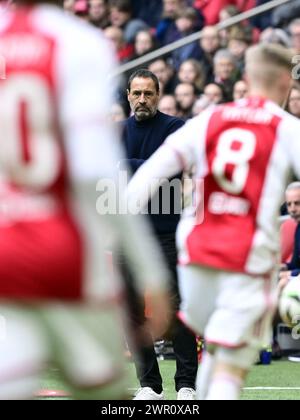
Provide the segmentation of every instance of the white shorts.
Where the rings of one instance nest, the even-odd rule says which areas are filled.
[[[250,276],[239,273],[231,273],[198,266],[180,266],[178,269],[180,290],[182,302],[180,312],[180,316],[183,322],[194,331],[205,338],[207,343],[226,348],[240,348],[246,346],[260,348],[271,343],[271,325],[277,302],[276,278],[269,280]]]
[[[89,307],[82,305],[70,304],[66,305],[54,304],[45,306],[33,307],[23,305],[13,306],[0,306],[0,320],[1,324],[0,345],[0,399],[29,398],[37,385],[35,381],[45,364],[50,361],[58,366],[74,392],[75,397],[86,395],[87,399],[91,394],[91,390],[95,389],[95,398],[100,399],[115,399],[125,397],[126,393],[127,377],[124,356],[124,335],[123,314],[116,304],[106,308]]]

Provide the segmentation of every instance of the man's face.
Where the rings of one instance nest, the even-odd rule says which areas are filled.
[[[110,41],[115,49],[115,51],[119,51],[122,47],[124,42],[123,37],[123,33],[121,29],[120,28],[112,27],[108,27],[104,32],[105,38]]]
[[[177,12],[179,11],[182,6],[182,1],[180,0],[164,0],[163,2],[164,8],[163,6],[164,12],[164,16],[167,17],[173,18],[175,17]]]
[[[176,26],[179,31],[179,32],[184,33],[192,30],[194,25],[194,24],[193,20],[186,17],[180,17],[176,19]]]
[[[112,7],[111,10],[110,16],[111,24],[114,26],[119,27],[123,27],[130,19],[130,14],[127,13],[122,11],[115,7]]]
[[[232,55],[238,59],[242,59],[244,56],[248,46],[247,43],[241,40],[235,39],[233,39],[229,41],[228,49],[232,54]]]
[[[184,83],[194,83],[196,80],[198,75],[195,67],[192,63],[188,62],[184,62],[186,63],[181,64],[178,75],[180,81]]]
[[[151,34],[145,31],[142,31],[137,34],[135,44],[135,48],[136,52],[138,55],[142,55],[150,51],[153,45]]]
[[[215,52],[219,47],[220,43],[219,39],[218,32],[214,27],[208,26],[203,30],[203,35],[200,41],[200,44],[202,48],[206,53],[210,54]]]
[[[246,97],[246,96],[248,92],[248,88],[246,82],[242,81],[238,81],[234,86],[234,89],[233,94],[234,100],[238,100],[243,98]]]
[[[90,0],[90,6],[89,13],[91,18],[97,20],[101,19],[105,16],[107,12],[107,8],[105,4],[104,0]]]
[[[175,97],[170,95],[165,95],[167,96],[162,97],[159,103],[159,109],[161,112],[171,116],[177,116],[177,106],[176,102]]]
[[[300,91],[297,89],[292,89],[291,92],[289,99],[289,111],[295,116],[299,118],[300,118]]]
[[[221,79],[222,80],[226,80],[230,79],[233,73],[234,69],[234,65],[231,60],[226,58],[221,58],[223,59],[219,59],[217,63],[215,63],[215,75],[216,77]]]
[[[141,121],[149,119],[155,116],[157,112],[159,100],[159,93],[156,88],[154,81],[150,78],[144,78],[136,77],[132,82],[130,91],[127,92],[128,96],[128,100],[130,104],[131,109],[135,115],[136,121]]]
[[[181,110],[186,111],[192,108],[196,98],[195,97],[193,86],[188,84],[181,84],[179,85],[178,85],[175,91],[175,95],[177,103],[178,103]]]
[[[157,60],[149,65],[149,70],[156,75],[156,76],[159,80],[160,83],[164,86],[165,86],[172,76],[172,73],[170,69],[167,65],[163,60]]]
[[[291,217],[298,223],[300,223],[300,189],[295,189],[286,192],[286,199],[288,212]]]
[[[290,32],[291,32],[292,43],[292,47],[298,52],[300,51],[300,25],[293,25]]]
[[[204,92],[205,96],[208,98],[209,102],[215,104],[219,104],[223,99],[223,94],[221,88],[214,84],[210,84],[205,87]]]

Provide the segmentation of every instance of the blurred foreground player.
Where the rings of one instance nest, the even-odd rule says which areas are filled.
[[[125,397],[127,383],[125,373],[122,323],[124,319],[121,281],[111,275],[105,255],[105,249],[113,249],[114,242],[120,238],[136,276],[141,295],[147,283],[154,304],[152,323],[154,334],[160,335],[164,330],[168,303],[163,299],[167,275],[150,239],[144,244],[142,230],[147,228],[127,216],[101,216],[96,212],[97,190],[101,193],[108,183],[117,184],[117,163],[120,159],[116,136],[107,121],[113,89],[107,78],[113,68],[113,60],[109,48],[99,32],[73,17],[68,16],[53,3],[21,1],[15,11],[7,13],[0,22],[0,54],[5,60],[5,79],[0,81],[0,204],[0,312],[1,316],[0,371],[0,399],[17,399],[30,398],[36,388],[36,379],[44,363],[49,360],[57,363],[73,388],[75,398],[115,399]],[[108,203],[115,202],[116,197],[108,195]],[[102,211],[98,197],[97,210]]]
[[[291,169],[300,177],[300,162],[299,121],[282,110],[279,105],[283,103],[290,86],[292,59],[287,49],[273,45],[262,45],[249,49],[246,62],[247,77],[250,88],[250,97],[237,102],[207,110],[167,139],[166,143],[136,174],[129,187],[129,196],[134,202],[137,196],[144,204],[148,201],[147,191],[152,178],[169,178],[185,168],[196,166],[196,180],[204,179],[204,195],[203,200],[204,218],[200,220],[200,204],[194,208],[196,216],[183,218],[177,233],[180,258],[179,274],[182,298],[181,317],[197,333],[205,336],[208,351],[197,379],[198,399],[218,400],[237,399],[246,376],[262,346],[269,342],[271,337],[271,321],[276,303],[276,278],[274,272],[279,244],[277,224],[278,214]]]

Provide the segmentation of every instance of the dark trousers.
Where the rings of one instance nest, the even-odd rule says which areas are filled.
[[[172,339],[176,363],[175,386],[177,391],[184,387],[195,388],[195,384],[198,367],[198,362],[196,340],[195,336],[176,318],[176,313],[179,307],[180,301],[176,265],[177,267],[177,255],[175,239],[175,235],[162,235],[157,237],[159,242],[164,256],[172,275],[171,295],[174,306],[174,320],[172,328]],[[162,393],[162,378],[160,373],[156,355],[153,344],[146,344],[138,337],[136,337],[135,344],[135,351],[138,356],[136,363],[137,376],[142,387],[151,387],[156,393]],[[130,273],[127,269],[123,261],[122,266],[123,274],[125,278],[130,309],[130,322],[133,331],[138,331],[145,321],[145,305],[137,295],[133,286],[134,283]]]

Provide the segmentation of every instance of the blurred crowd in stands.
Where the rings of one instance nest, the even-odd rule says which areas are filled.
[[[211,104],[217,104],[239,99],[247,95],[247,85],[243,77],[245,52],[250,45],[259,42],[269,42],[278,43],[295,50],[295,54],[300,54],[300,0],[296,0],[252,19],[218,32],[214,25],[251,8],[268,2],[268,0],[64,0],[64,6],[66,10],[77,15],[103,30],[115,49],[121,65],[142,56],[160,47],[183,38],[188,35],[203,29],[203,38],[143,66],[148,68],[159,77],[161,91],[161,100],[159,110],[186,120],[198,114]],[[112,114],[114,120],[119,121],[128,117],[130,112],[126,96],[126,82],[132,72],[128,72],[123,78]],[[300,117],[300,92],[293,89],[288,109]]]

